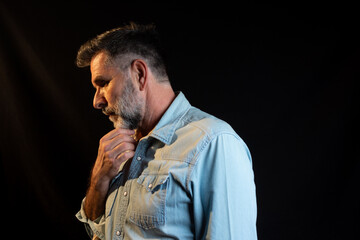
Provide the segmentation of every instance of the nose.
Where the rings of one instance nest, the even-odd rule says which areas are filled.
[[[102,109],[107,106],[107,102],[105,98],[102,93],[101,95],[99,92],[99,90],[98,88],[94,96],[93,103],[93,107],[96,109]]]

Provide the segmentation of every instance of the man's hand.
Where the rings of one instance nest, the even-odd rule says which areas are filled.
[[[136,146],[136,142],[131,135],[135,133],[133,130],[123,129],[114,129],[104,136],[100,141],[97,158],[91,174],[90,185],[86,197],[84,208],[87,217],[94,220],[103,214],[105,210],[106,195],[111,181],[118,173],[120,165],[125,161],[133,157]]]

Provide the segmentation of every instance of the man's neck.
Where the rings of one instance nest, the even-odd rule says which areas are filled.
[[[136,130],[135,139],[138,141],[143,137],[148,135],[155,127],[171,104],[175,98],[175,94],[170,85],[160,84],[159,83],[159,87],[150,89],[148,93],[146,98],[145,111],[144,118],[140,125],[140,127]]]

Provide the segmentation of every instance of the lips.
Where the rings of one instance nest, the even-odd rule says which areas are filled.
[[[115,121],[117,121],[118,116],[115,112],[111,111],[103,111],[103,113],[107,116],[108,116],[109,119],[114,122]]]
[[[115,112],[103,109],[102,111],[104,115],[105,114],[106,116],[110,116],[115,115]]]
[[[116,120],[118,116],[116,114],[112,113],[110,114],[106,116],[108,116],[110,120]]]

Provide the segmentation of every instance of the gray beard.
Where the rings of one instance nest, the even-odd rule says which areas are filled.
[[[117,97],[116,102],[113,108],[105,108],[105,112],[109,113],[112,112],[116,115],[109,118],[113,123],[115,128],[138,129],[142,116],[143,101],[138,97],[134,87],[131,81],[131,79],[127,79],[123,90],[121,95]]]

